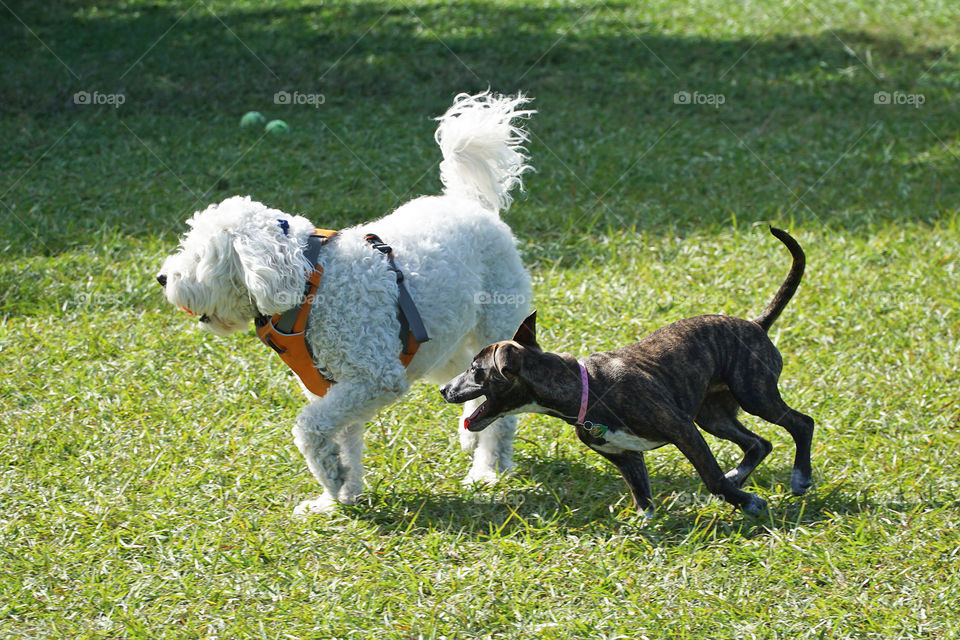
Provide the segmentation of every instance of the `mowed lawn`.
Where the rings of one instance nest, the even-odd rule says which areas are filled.
[[[0,4],[0,636],[16,638],[945,638],[960,635],[960,315],[960,16],[955,4],[939,0],[585,3],[533,2],[150,1],[58,1]],[[249,332],[223,340],[204,333],[164,302],[153,276],[192,212],[229,195],[244,194],[332,229],[378,217],[411,197],[440,190],[433,122],[458,92],[488,89],[535,97],[527,188],[507,214],[534,280],[542,345],[580,355],[629,343],[669,321],[700,313],[758,314],[789,268],[789,254],[765,229],[769,223],[789,229],[807,250],[807,276],[771,334],[784,355],[783,396],[816,420],[813,490],[801,499],[789,495],[793,442],[780,427],[745,419],[775,447],[747,485],[770,503],[766,518],[750,519],[708,495],[688,462],[671,446],[646,454],[659,514],[651,523],[637,515],[614,468],[580,444],[567,424],[541,416],[521,419],[515,471],[493,487],[462,486],[469,460],[457,445],[456,412],[426,383],[367,425],[366,491],[359,504],[327,517],[292,519],[293,506],[318,492],[289,431],[303,400],[289,373]],[[280,137],[238,127],[250,109],[290,124]],[[707,437],[724,468],[737,464],[737,450]]]

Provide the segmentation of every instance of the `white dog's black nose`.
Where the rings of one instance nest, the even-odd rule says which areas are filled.
[[[165,287],[167,282],[167,278],[165,274],[161,274],[157,276],[157,280],[161,286]]]

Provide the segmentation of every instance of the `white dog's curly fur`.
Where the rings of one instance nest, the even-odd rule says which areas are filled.
[[[530,281],[516,250],[514,236],[498,214],[510,206],[512,188],[522,188],[521,175],[530,168],[522,146],[528,137],[515,121],[534,113],[521,107],[528,101],[522,95],[507,97],[487,93],[459,96],[440,121],[435,137],[444,155],[440,170],[445,194],[414,199],[384,218],[343,230],[323,247],[318,258],[324,273],[309,317],[307,336],[317,367],[335,383],[323,398],[305,392],[310,402],[298,416],[293,432],[296,444],[324,491],[319,498],[302,502],[294,513],[326,511],[336,503],[353,504],[362,489],[362,435],[365,423],[380,409],[404,395],[412,381],[422,378],[441,384],[464,369],[481,346],[509,338],[528,312]],[[199,316],[203,327],[221,336],[246,328],[255,316],[280,313],[300,303],[311,266],[303,251],[315,225],[307,219],[269,208],[246,197],[233,197],[194,214],[177,253],[166,259],[158,277],[170,302]],[[510,469],[516,418],[508,415],[478,435],[460,429],[462,447],[475,453],[467,481],[488,481]],[[401,350],[397,282],[384,257],[363,240],[366,233],[377,233],[392,249],[430,337],[405,370],[398,357]],[[470,416],[480,401],[466,404],[462,416]],[[289,222],[287,234],[280,226],[280,219]]]

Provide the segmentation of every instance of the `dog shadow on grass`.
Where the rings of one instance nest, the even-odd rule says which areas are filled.
[[[518,470],[491,486],[466,486],[457,491],[407,490],[378,487],[364,495],[357,505],[344,509],[349,516],[378,526],[384,534],[424,535],[437,531],[481,539],[570,535],[604,538],[631,535],[653,547],[669,547],[735,536],[750,538],[806,527],[831,518],[872,509],[879,505],[850,493],[844,485],[815,486],[805,497],[795,497],[777,483],[776,478],[789,478],[790,468],[757,470],[758,485],[744,488],[760,493],[768,502],[769,512],[760,518],[748,518],[731,506],[710,495],[692,469],[688,474],[682,469],[651,474],[657,514],[650,521],[635,511],[625,484],[616,471],[571,458],[528,457],[518,460]]]

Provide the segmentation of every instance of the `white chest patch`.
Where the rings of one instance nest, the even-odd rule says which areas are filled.
[[[520,406],[506,413],[509,415],[513,415],[523,413],[536,413],[547,414],[550,410],[534,402]]]
[[[657,442],[638,437],[621,430],[614,431],[610,430],[603,436],[604,444],[598,444],[590,445],[591,448],[604,453],[613,454],[618,454],[624,451],[634,451],[641,452],[651,450],[665,445],[667,442]]]
[[[668,443],[664,442],[657,442],[635,436],[624,430],[609,430],[603,435],[604,444],[589,445],[592,449],[611,454],[618,454],[624,451],[633,451],[642,452],[658,448]],[[533,402],[521,406],[507,412],[507,415],[523,413],[538,413],[550,415],[555,415],[551,410],[537,403]]]

